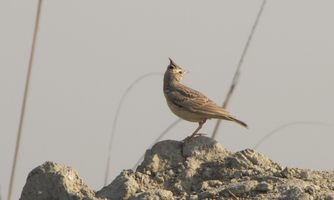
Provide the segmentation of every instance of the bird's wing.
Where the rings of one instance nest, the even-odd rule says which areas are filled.
[[[225,110],[219,106],[214,102],[201,93],[186,86],[182,85],[181,87],[176,87],[175,90],[171,91],[169,95],[170,100],[176,105],[182,108],[191,112],[205,115],[225,117],[224,116],[229,119],[230,113]]]

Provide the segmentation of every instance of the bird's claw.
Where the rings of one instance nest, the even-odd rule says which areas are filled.
[[[208,134],[202,133],[197,133],[193,134],[191,136],[187,136],[186,138],[182,140],[182,142],[186,142],[189,141],[193,138],[201,136],[205,136]]]

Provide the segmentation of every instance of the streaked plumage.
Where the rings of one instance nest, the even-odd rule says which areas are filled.
[[[191,136],[191,137],[195,136],[206,120],[214,118],[218,119],[222,119],[236,122],[242,126],[247,127],[247,124],[235,118],[231,114],[201,93],[182,84],[181,81],[186,71],[181,68],[170,59],[170,62],[164,75],[164,84],[163,88],[164,94],[166,98],[167,103],[172,112],[179,117],[185,120],[193,122],[198,122],[199,126]]]

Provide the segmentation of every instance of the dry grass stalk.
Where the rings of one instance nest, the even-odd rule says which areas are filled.
[[[29,90],[31,75],[32,67],[34,59],[36,44],[38,34],[40,18],[41,14],[42,6],[42,0],[39,0],[37,5],[36,18],[35,16],[34,29],[32,43],[27,73],[25,85],[23,98],[22,102],[21,109],[19,124],[16,141],[14,156],[11,170],[10,181],[8,191],[7,199],[10,200],[12,199],[12,192],[15,178],[16,166],[17,163],[20,146],[22,132],[25,118],[25,114],[27,101]]]
[[[122,105],[126,98],[128,94],[136,84],[137,84],[144,79],[149,77],[159,75],[164,75],[161,73],[156,72],[153,72],[149,73],[142,75],[132,82],[127,88],[123,94],[118,105],[113,122],[112,127],[111,134],[108,147],[107,159],[105,175],[104,184],[104,186],[106,186],[108,181],[111,156],[112,146],[114,138],[118,120]]]
[[[250,45],[254,34],[258,24],[261,17],[266,4],[266,0],[263,0],[263,1],[260,8],[253,25],[251,29],[251,31],[249,35],[246,43],[243,50],[233,78],[232,83],[228,92],[225,100],[222,106],[223,108],[227,108],[227,106],[235,89],[236,85],[237,86],[240,74],[241,67],[243,63],[245,57],[247,53],[247,51]],[[217,120],[214,130],[211,137],[214,138],[216,138],[217,134],[221,121],[222,120]]]

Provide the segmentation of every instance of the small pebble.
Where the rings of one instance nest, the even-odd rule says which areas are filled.
[[[256,186],[256,190],[260,192],[267,192],[273,189],[273,186],[270,184],[266,182],[262,182],[260,183]]]

